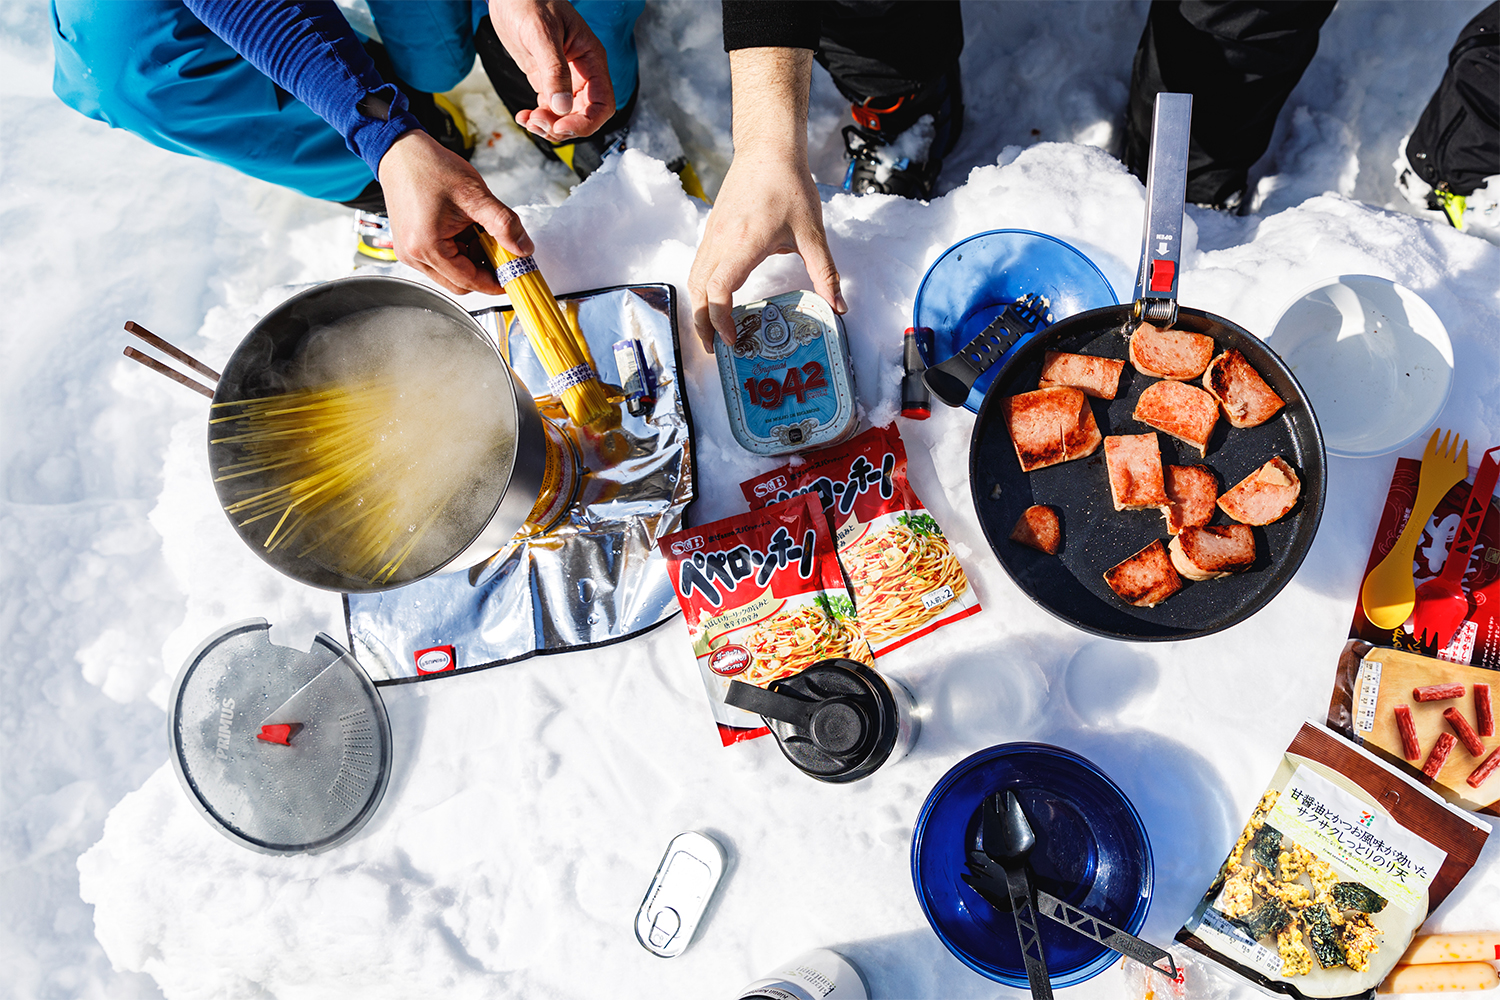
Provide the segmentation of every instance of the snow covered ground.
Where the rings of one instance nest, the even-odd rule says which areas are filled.
[[[987,550],[967,497],[967,411],[902,425],[917,490],[952,537],[986,611],[881,660],[927,707],[924,734],[911,758],[851,787],[822,786],[791,771],[769,740],[720,749],[680,619],[626,645],[384,691],[396,746],[395,773],[379,814],[356,840],[319,857],[265,858],[229,844],[192,812],[167,764],[164,697],[186,654],[218,626],[253,616],[271,620],[277,642],[305,648],[316,630],[344,639],[339,601],[273,574],[236,540],[216,506],[202,463],[203,401],[119,356],[132,318],[212,364],[221,362],[283,285],[335,278],[349,269],[348,213],[151,146],[76,115],[51,97],[46,5],[12,0],[0,8],[0,272],[5,279],[0,435],[0,747],[0,994],[21,997],[722,997],[805,947],[833,945],[862,966],[877,997],[986,997],[1008,992],[960,966],[930,932],[910,887],[911,825],[928,790],[957,759],[992,743],[1031,738],[1071,747],[1101,764],[1141,808],[1156,852],[1156,893],[1145,936],[1164,943],[1183,920],[1302,719],[1321,718],[1394,457],[1329,461],[1328,512],[1310,556],[1284,593],[1251,620],[1209,639],[1148,647],[1098,641],[1060,624],[1021,596]],[[1485,446],[1500,442],[1500,248],[1397,205],[1389,164],[1441,74],[1449,44],[1482,2],[1343,2],[1325,27],[1318,56],[1289,102],[1256,180],[1256,212],[1241,219],[1190,209],[1181,299],[1265,334],[1295,291],[1340,272],[1385,275],[1421,293],[1447,325],[1459,364],[1442,424]],[[824,216],[844,282],[864,416],[881,423],[896,410],[900,334],[924,268],[955,241],[988,228],[1039,229],[1082,248],[1126,297],[1139,247],[1142,189],[1111,157],[1145,2],[976,4],[965,6],[967,129],[932,204],[832,197]],[[464,106],[499,138],[475,158],[499,196],[521,209],[554,289],[664,280],[682,289],[707,209],[686,198],[659,162],[633,151],[574,191],[472,86]],[[715,3],[651,3],[641,23],[643,109],[674,124],[712,192],[729,161],[729,92]],[[697,942],[681,959],[659,961],[634,942],[630,922],[667,840],[683,829],[709,830],[729,848],[731,867]],[[730,438],[712,358],[684,342],[703,490],[697,521],[743,510],[735,483],[764,468]],[[1450,929],[1500,928],[1500,844],[1429,924]],[[809,135],[820,181],[841,176],[838,95],[818,70]],[[808,284],[794,257],[767,262],[740,293],[745,300]],[[1118,997],[1124,985],[1114,969],[1067,995]]]

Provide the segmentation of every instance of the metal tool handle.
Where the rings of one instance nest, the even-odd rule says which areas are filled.
[[[1469,563],[1469,557],[1489,508],[1489,503],[1500,477],[1500,461],[1496,460],[1500,452],[1500,446],[1489,450],[1484,455],[1474,481],[1462,516],[1453,538],[1441,577],[1455,584],[1460,583]]]
[[[1038,909],[1047,917],[1117,952],[1153,968],[1174,979],[1179,975],[1175,962],[1169,953],[1151,944],[1077,908],[1043,891],[1037,890]],[[1165,969],[1159,965],[1164,959],[1167,964]]]
[[[1040,295],[1025,296],[1010,304],[972,340],[943,362],[928,369],[923,373],[923,380],[929,390],[950,406],[957,407],[964,404],[975,382],[1024,336],[1034,331],[1041,325],[1048,303]]]
[[[1037,1000],[1052,1000],[1052,991],[1034,906],[1030,878],[1024,865],[1014,865],[1004,869],[1021,951],[1032,996]]]
[[[1142,257],[1135,290],[1133,312],[1135,317],[1163,328],[1176,323],[1178,284],[1192,106],[1192,94],[1161,93],[1156,96],[1146,183],[1146,208],[1143,231]]]

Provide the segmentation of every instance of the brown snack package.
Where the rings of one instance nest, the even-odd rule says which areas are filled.
[[[1443,713],[1450,708],[1457,709],[1476,731],[1482,732],[1483,708],[1475,699],[1489,700],[1500,687],[1500,671],[1455,663],[1402,650],[1376,647],[1360,640],[1350,640],[1345,646],[1338,665],[1327,717],[1328,726],[1421,781],[1422,767],[1442,733],[1455,731]],[[1500,816],[1500,772],[1490,771],[1475,788],[1469,782],[1485,759],[1500,747],[1500,735],[1478,736],[1483,752],[1476,756],[1460,742],[1449,754],[1430,787],[1450,802],[1470,810]],[[1408,706],[1418,743],[1419,755],[1410,761],[1405,756],[1396,708],[1402,704]],[[1462,685],[1463,695],[1449,699],[1425,701],[1414,696],[1414,690],[1435,685]]]
[[[1176,939],[1259,987],[1296,998],[1367,998],[1397,964],[1422,923],[1473,867],[1489,834],[1489,826],[1441,800],[1422,785],[1326,728],[1307,722],[1294,739],[1223,866]]]

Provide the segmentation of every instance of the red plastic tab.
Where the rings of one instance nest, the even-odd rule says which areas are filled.
[[[257,738],[266,742],[289,746],[294,724],[276,724],[263,726]]]
[[[1150,290],[1154,292],[1165,292],[1171,290],[1175,271],[1175,265],[1172,261],[1159,259],[1152,261],[1149,285]]]
[[[438,673],[456,669],[456,654],[454,645],[441,645],[415,651],[413,655],[416,669],[419,675],[425,675]]]

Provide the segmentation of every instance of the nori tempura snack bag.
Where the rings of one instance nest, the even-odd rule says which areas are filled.
[[[1490,828],[1321,725],[1303,724],[1225,862],[1176,939],[1258,986],[1296,998],[1370,997],[1398,961],[1428,914],[1440,904],[1476,862]]]

